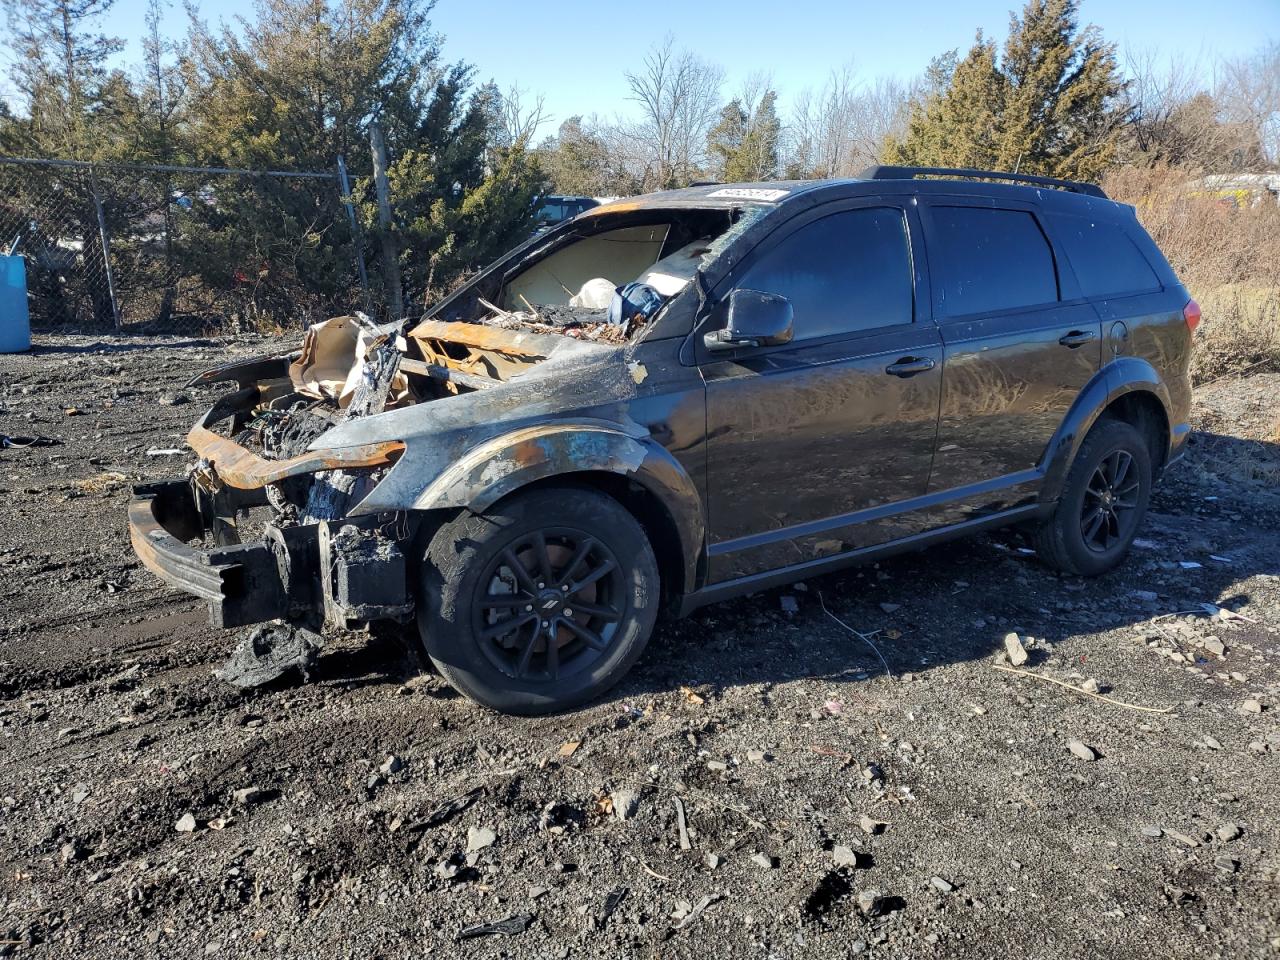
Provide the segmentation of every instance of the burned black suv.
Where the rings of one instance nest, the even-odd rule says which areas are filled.
[[[580,705],[614,685],[640,656],[661,609],[681,615],[703,604],[998,526],[1025,523],[1045,563],[1074,574],[1097,575],[1120,563],[1143,519],[1154,481],[1183,448],[1191,396],[1187,365],[1199,310],[1130,209],[1091,185],[982,171],[875,167],[854,180],[698,186],[600,205],[517,248],[414,322],[377,326],[359,314],[313,325],[298,351],[208,371],[196,382],[236,381],[187,437],[198,458],[187,478],[138,488],[128,519],[141,561],[172,584],[208,600],[214,624],[229,627],[275,620],[303,630],[415,619],[426,653],[458,691],[501,711],[536,714]]]

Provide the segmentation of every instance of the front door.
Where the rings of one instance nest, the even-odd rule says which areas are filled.
[[[917,531],[915,518],[900,511],[901,502],[925,494],[935,440],[942,374],[942,344],[928,311],[927,280],[918,250],[919,222],[911,206],[876,201],[822,206],[782,225],[714,291],[722,306],[733,288],[757,290],[787,297],[794,309],[794,339],[781,346],[739,349],[730,354],[698,354],[707,391],[709,580],[714,583],[832,556]],[[702,334],[724,323],[718,309],[698,331],[700,351]]]

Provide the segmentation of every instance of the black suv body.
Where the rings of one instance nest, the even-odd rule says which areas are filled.
[[[661,605],[674,612],[1000,525],[1027,523],[1042,558],[1064,571],[1096,575],[1120,562],[1141,522],[1153,482],[1180,453],[1188,433],[1190,348],[1199,311],[1130,209],[1091,186],[960,170],[964,178],[918,179],[919,169],[876,168],[857,180],[702,186],[602,205],[511,252],[412,326],[360,329],[351,352],[357,400],[347,405],[306,370],[325,349],[313,330],[299,355],[262,359],[202,375],[241,385],[200,421],[188,439],[201,457],[189,479],[140,489],[129,514],[135,547],[151,570],[210,601],[214,622],[229,626],[271,619],[352,624],[415,615],[428,653],[455,687],[505,712],[544,712],[583,703],[616,682],[641,653]],[[619,286],[608,312],[554,320],[581,279],[595,275]],[[361,407],[358,381],[372,382],[378,346],[391,352],[398,379]],[[240,543],[235,517],[269,504],[266,538]],[[271,441],[302,416],[315,421],[302,448]]]

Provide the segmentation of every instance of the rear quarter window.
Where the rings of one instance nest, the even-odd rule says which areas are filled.
[[[1048,218],[1056,238],[1065,251],[1080,284],[1082,293],[1087,297],[1115,296],[1147,292],[1160,288],[1161,283],[1155,270],[1125,229],[1119,224],[1095,221],[1088,218],[1057,214]]]
[[[1058,298],[1057,274],[1052,251],[1035,217],[1027,211],[973,207],[935,206],[929,210],[933,228],[928,239],[930,269],[934,274],[944,316],[961,316],[1035,306],[1055,302]]]

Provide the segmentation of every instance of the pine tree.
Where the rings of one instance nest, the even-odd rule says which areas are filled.
[[[532,225],[533,201],[543,178],[525,142],[492,147],[498,137],[497,88],[488,83],[467,95],[472,70],[466,66],[454,66],[437,82],[410,145],[392,162],[389,174],[402,266],[410,292],[425,297],[450,284],[458,275],[483,264],[528,235]]]
[[[923,102],[913,105],[906,135],[901,142],[891,141],[886,151],[886,160],[892,164],[993,169],[1001,137],[1000,118],[1007,93],[1007,81],[996,65],[996,46],[979,34],[970,52],[950,70],[949,84],[943,92],[927,95]]]
[[[629,163],[629,158],[617,146],[617,130],[601,129],[594,117],[586,121],[579,115],[567,119],[561,124],[555,137],[546,139],[537,149],[538,162],[545,175],[549,193],[595,196],[616,195],[631,195],[643,191],[643,180],[636,172],[637,166]]]
[[[708,135],[708,153],[713,159],[718,179],[727,182],[744,182],[774,179],[778,176],[781,125],[776,112],[776,93],[772,90],[765,90],[750,116],[737,98],[722,108],[719,120]]]
[[[1086,180],[1096,179],[1112,160],[1124,115],[1117,102],[1124,89],[1118,75],[1114,46],[1102,41],[1096,27],[1079,28],[1077,0],[1029,0],[1021,19],[1011,18],[1010,33],[1003,52],[1002,65],[1009,89],[1002,118],[1002,139],[996,161],[998,168],[1049,172],[1053,175]]]
[[[715,174],[719,180],[729,182],[737,179],[731,172],[741,152],[745,138],[749,119],[739,100],[735,98],[721,109],[718,121],[708,134],[707,143],[708,153],[714,165]]]
[[[122,48],[122,41],[98,31],[115,0],[3,0],[10,33],[5,41],[11,62],[10,78],[27,111],[26,122],[6,125],[2,147],[23,146],[21,152],[62,158],[91,159],[96,148],[110,137],[104,136],[103,95],[114,74],[108,68],[108,59]]]
[[[742,145],[740,167],[732,171],[736,180],[759,181],[776,179],[779,169],[779,145],[781,134],[781,125],[776,112],[777,93],[766,89],[754,111]]]
[[[474,89],[471,67],[441,64],[439,38],[430,30],[428,0],[259,0],[256,17],[239,31],[212,32],[202,24],[194,24],[190,67],[192,140],[198,159],[213,165],[329,171],[343,155],[352,174],[366,236],[377,241],[367,126],[376,116],[387,146],[393,206],[393,235],[401,250],[401,269],[410,298],[419,298],[429,285],[446,286],[459,274],[491,258],[527,232],[537,182],[526,145],[494,148],[497,91],[490,84]],[[219,182],[216,204],[194,210],[202,223],[189,237],[193,265],[210,283],[251,292],[253,308],[280,316],[328,309],[352,292],[350,233],[332,182],[264,178]]]
[[[108,69],[109,58],[121,49],[122,42],[100,31],[114,0],[3,0],[10,33],[2,41],[10,57],[10,76],[24,114],[0,119],[0,153],[78,160],[101,160],[119,139],[121,104],[128,103],[128,83],[119,70]],[[16,187],[17,195],[7,198],[26,210],[44,207],[66,211],[68,221],[56,226],[65,234],[72,231],[82,242],[84,287],[96,323],[110,327],[115,319],[101,244],[93,242],[99,234],[97,192],[94,178],[76,171],[55,178],[46,169],[32,168]],[[50,300],[59,312],[67,305],[59,290]],[[53,318],[60,322],[72,319],[69,315]]]
[[[1011,170],[1086,180],[1096,179],[1113,159],[1126,114],[1120,102],[1124,90],[1112,45],[1103,42],[1095,27],[1078,27],[1078,0],[1028,0],[1020,16],[1011,16],[1009,35],[999,58],[994,44],[980,36],[963,60],[957,63],[944,89],[927,93],[913,105],[907,135],[886,145],[885,160],[895,163]],[[944,64],[930,76],[934,83],[944,79]]]

